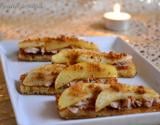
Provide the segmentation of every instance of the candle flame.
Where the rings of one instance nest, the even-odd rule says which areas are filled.
[[[121,8],[119,3],[115,3],[117,4],[114,4],[113,9],[114,12],[116,13],[120,13],[120,10]]]

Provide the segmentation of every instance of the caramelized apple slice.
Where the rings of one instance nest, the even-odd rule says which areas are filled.
[[[62,87],[70,82],[74,80],[82,79],[93,78],[102,78],[113,77],[117,77],[117,71],[115,67],[111,65],[106,64],[102,64],[86,63],[79,63],[68,67],[61,72],[57,77],[56,81],[55,82],[55,89],[58,89]]]
[[[82,100],[84,100],[93,96],[93,92],[97,90],[98,89],[103,88],[104,85],[103,84],[99,84],[85,83],[78,83],[64,90],[63,92],[58,100],[58,106],[60,110],[61,110],[68,107],[73,105],[77,103]]]
[[[49,86],[53,83],[55,78],[58,74],[59,73],[63,70],[66,66],[62,64],[48,64],[44,65],[34,69],[27,73],[27,74],[23,82],[24,85],[31,86]]]
[[[96,105],[95,103],[96,108],[96,112],[100,111],[101,110],[107,106],[109,106],[112,102],[124,99],[127,99],[129,97],[134,97],[136,99],[150,99],[159,98],[159,94],[157,93],[153,90],[149,88],[141,86],[134,86],[122,84],[117,84],[113,85],[115,86],[111,85],[107,88],[102,91],[98,96],[96,100]]]

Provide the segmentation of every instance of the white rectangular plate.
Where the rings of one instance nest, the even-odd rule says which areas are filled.
[[[125,125],[129,124],[131,125],[153,124],[151,125],[160,123],[160,112],[152,113],[145,113],[129,115],[114,116],[88,119],[74,120],[64,120],[60,119],[56,110],[55,100],[54,96],[30,96],[22,95],[17,92],[16,85],[20,75],[32,69],[33,68],[46,63],[38,62],[21,62],[17,60],[17,54],[16,56],[18,50],[17,41],[13,41],[3,42],[3,40],[0,44],[0,52],[3,68],[8,89],[11,100],[18,124],[21,125],[55,125],[60,124],[75,125],[75,124],[82,125],[94,125],[98,124],[119,125]],[[123,78],[119,79],[122,83],[135,84],[149,86],[156,90],[156,91],[160,92],[160,72],[151,63],[147,61],[142,57],[129,45],[127,43],[116,37],[85,37],[84,39],[91,41],[95,43],[100,47],[101,51],[107,51],[112,50],[120,52],[125,52],[133,55],[134,61],[136,64],[138,71],[138,75],[134,78]]]

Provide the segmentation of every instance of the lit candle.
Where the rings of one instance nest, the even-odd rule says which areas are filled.
[[[113,12],[108,12],[104,14],[105,24],[105,25],[108,29],[115,30],[119,31],[128,29],[129,25],[129,20],[131,19],[131,15],[125,12],[121,12],[120,9],[121,9],[119,4],[117,2],[113,7]]]

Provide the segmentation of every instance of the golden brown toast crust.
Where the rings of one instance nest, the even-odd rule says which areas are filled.
[[[140,113],[153,112],[159,112],[160,110],[160,105],[156,105],[149,108],[145,107],[136,108],[132,109],[119,110],[113,109],[107,109],[99,112],[91,111],[80,110],[77,114],[75,114],[68,110],[67,108],[63,110],[59,111],[59,114],[61,118],[66,119],[73,119],[88,118],[94,118],[104,116],[112,116],[119,115],[134,114]]]
[[[26,86],[21,83],[21,84],[18,85],[18,89],[21,94],[32,95],[54,95],[55,94],[55,90],[53,86],[51,87],[37,86],[39,87],[35,86]]]

